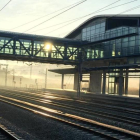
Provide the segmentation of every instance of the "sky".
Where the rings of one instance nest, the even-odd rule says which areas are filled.
[[[46,20],[47,20],[61,12],[67,9],[67,8],[60,11],[57,10],[59,10],[63,8],[79,2],[79,0],[27,0],[11,0],[11,2],[1,11],[0,12],[0,16],[2,20],[0,20],[0,30],[12,31],[17,32],[27,33],[34,34],[42,35],[59,37],[63,37],[73,30],[75,28],[85,21],[87,19],[93,16],[103,14],[118,14],[124,11],[134,7],[140,5],[140,0],[91,0],[87,0],[81,4],[70,10],[40,25],[28,31],[27,30]],[[64,27],[58,30],[55,30],[67,24],[69,23],[65,23],[53,27],[49,27],[57,24],[70,20],[81,17],[94,12],[116,1],[119,1],[110,7],[113,7],[127,2],[134,1],[133,3],[132,3],[108,10],[103,11],[101,12],[97,12],[78,21]],[[139,14],[140,8],[138,9],[134,9],[136,10],[126,12],[125,14]],[[41,17],[44,17],[42,18],[24,26],[17,28],[16,27]],[[0,10],[6,3],[10,0],[0,0]],[[38,30],[41,29],[43,30]]]

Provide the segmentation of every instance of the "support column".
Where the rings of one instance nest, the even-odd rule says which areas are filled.
[[[74,90],[77,90],[78,84],[78,73],[75,73],[74,76]]]
[[[61,89],[63,89],[64,83],[64,74],[62,74],[62,80],[61,85]]]
[[[128,92],[128,69],[126,69],[126,70],[125,83],[125,93],[127,96]]]
[[[140,77],[139,79],[139,99],[140,97]]]
[[[122,96],[123,92],[123,69],[120,69],[119,82],[119,95]]]
[[[101,93],[101,85],[102,75],[102,71],[95,71],[90,73],[90,78],[89,91],[95,93]]]
[[[105,94],[106,92],[106,71],[104,69],[103,74],[103,82],[102,86],[103,84],[102,89],[102,94]]]
[[[46,67],[45,79],[45,90],[47,87],[47,75],[48,69]]]

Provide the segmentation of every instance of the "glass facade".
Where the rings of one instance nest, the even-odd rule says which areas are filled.
[[[97,41],[104,40],[117,37],[131,34],[136,33],[137,33],[137,28],[133,27],[120,27],[113,29],[105,31],[105,27],[103,28],[99,28],[98,33],[94,32],[96,31],[96,27],[95,30],[89,30],[88,32],[88,28],[92,28],[90,27],[87,28],[83,29],[82,34],[82,40],[85,41],[93,42]],[[104,28],[104,32],[103,30]]]
[[[136,27],[133,27],[123,26],[108,30],[106,30],[106,20],[104,19],[100,19],[102,20],[95,21],[86,27],[82,29],[82,38],[80,38],[84,41],[93,42],[97,42],[95,45],[95,43],[92,45],[91,43],[88,47],[88,45],[83,49],[87,50],[84,52],[84,55],[85,59],[97,59],[114,57],[127,56],[131,55],[135,55],[140,54],[140,35],[138,35],[140,32],[140,28]],[[99,42],[100,40],[101,42],[101,43]],[[126,37],[127,36],[129,37]],[[132,60],[131,61],[132,63]]]
[[[93,25],[85,28],[82,30],[82,40],[85,41],[85,40],[88,41],[93,41],[91,40],[97,37],[95,36],[99,36],[98,35],[105,32],[105,21],[104,20],[100,20],[100,21],[93,23]]]
[[[125,37],[120,39],[118,39],[112,40],[96,44],[92,45],[91,45],[88,47],[86,47],[86,58],[88,59],[92,59],[107,58],[111,57],[126,56],[131,55],[140,54],[140,35],[136,36]]]

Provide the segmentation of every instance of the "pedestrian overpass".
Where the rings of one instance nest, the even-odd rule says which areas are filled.
[[[9,60],[13,60],[26,61],[33,62],[50,63],[72,65],[77,65],[79,61],[78,62],[79,53],[81,49],[81,45],[84,43],[82,41],[78,41],[70,39],[60,38],[51,37],[38,35],[25,34],[21,33],[9,32],[4,31],[0,31],[0,59]]]

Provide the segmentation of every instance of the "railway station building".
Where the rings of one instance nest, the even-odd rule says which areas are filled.
[[[84,43],[81,48],[82,52],[82,73],[84,78],[84,74],[89,74],[89,91],[94,93],[111,94],[117,94],[119,95],[128,94],[128,82],[131,77],[134,77],[139,79],[140,75],[140,19],[140,15],[99,15],[91,18],[87,20],[75,29],[68,34],[65,38],[70,39],[77,40],[85,42]],[[74,90],[77,90],[78,73],[78,69],[76,66],[75,68],[65,69],[55,69],[50,71],[57,73],[62,74],[62,87],[63,89],[64,74],[74,74]]]

